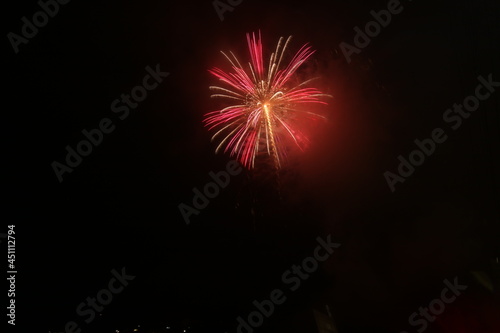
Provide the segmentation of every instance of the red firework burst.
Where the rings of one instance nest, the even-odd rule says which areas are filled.
[[[204,121],[209,130],[216,130],[212,140],[222,135],[220,142],[216,149],[216,153],[224,146],[224,153],[229,151],[231,156],[236,157],[242,165],[249,169],[254,168],[256,157],[263,154],[272,158],[276,169],[280,169],[291,144],[302,150],[306,146],[308,139],[304,132],[299,129],[302,122],[325,117],[311,111],[306,104],[312,103],[327,104],[319,99],[319,97],[329,96],[312,87],[307,87],[312,79],[299,82],[292,82],[297,70],[314,52],[308,44],[303,45],[286,66],[283,63],[284,54],[291,39],[291,35],[283,44],[283,37],[279,40],[275,52],[271,54],[268,67],[264,66],[261,36],[259,31],[258,40],[254,34],[247,34],[247,40],[250,53],[250,61],[246,71],[231,51],[229,57],[226,53],[221,52],[232,65],[232,72],[226,72],[218,68],[214,68],[208,71],[225,84],[225,87],[215,86],[209,88],[214,91],[213,97],[221,97],[232,103],[220,110],[206,113]]]

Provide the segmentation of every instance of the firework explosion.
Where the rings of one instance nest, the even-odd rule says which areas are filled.
[[[209,130],[217,130],[211,140],[223,136],[215,151],[217,152],[224,146],[224,152],[230,151],[230,156],[236,156],[240,163],[249,169],[255,167],[255,160],[257,156],[266,155],[271,158],[276,169],[281,168],[283,162],[286,158],[291,143],[303,151],[309,141],[304,132],[299,129],[300,125],[307,120],[325,118],[309,110],[306,104],[311,103],[327,104],[318,97],[330,96],[321,93],[318,89],[311,87],[306,87],[312,79],[296,83],[295,74],[297,70],[314,52],[307,44],[302,46],[287,65],[283,66],[283,58],[288,45],[291,39],[290,35],[283,45],[283,37],[279,40],[275,52],[271,54],[268,67],[264,66],[261,36],[259,31],[258,40],[254,34],[247,34],[247,40],[251,58],[246,71],[231,51],[229,57],[226,53],[221,52],[231,64],[233,72],[226,72],[218,68],[214,68],[208,71],[227,85],[225,87],[213,86],[209,87],[214,93],[211,97],[219,97],[231,101],[231,105],[220,110],[206,113],[204,121]]]

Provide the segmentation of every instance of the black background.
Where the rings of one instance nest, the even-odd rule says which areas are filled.
[[[499,3],[495,1],[403,1],[404,10],[348,64],[338,48],[341,42],[353,43],[354,28],[371,20],[370,10],[386,9],[387,1],[244,1],[220,21],[210,1],[142,1],[70,2],[15,55],[8,39],[4,39],[7,73],[4,102],[4,198],[5,224],[16,224],[17,266],[17,332],[63,332],[66,321],[77,321],[84,332],[112,332],[142,325],[211,332],[236,332],[236,316],[246,316],[252,309],[252,300],[268,298],[271,290],[284,287],[280,274],[312,253],[319,235],[343,244],[297,292],[287,294],[289,299],[256,332],[310,331],[308,310],[329,304],[340,332],[415,332],[408,324],[408,316],[440,295],[444,280],[456,277],[470,288],[428,328],[428,332],[499,332],[494,313],[498,312],[499,200],[500,175],[499,94],[498,90],[455,132],[442,119],[443,111],[474,93],[478,76],[491,74],[499,82]],[[241,173],[187,226],[177,208],[181,201],[190,204],[193,187],[202,188],[209,180],[208,172],[223,170],[230,157],[216,153],[202,122],[203,114],[217,107],[207,87],[216,82],[206,70],[227,64],[218,50],[234,50],[244,59],[247,53],[245,33],[261,29],[266,47],[273,47],[280,36],[293,35],[293,50],[308,42],[317,51],[307,68],[321,76],[321,89],[333,96],[328,108],[329,118],[300,162],[288,169],[277,190],[263,170]],[[382,173],[397,170],[397,155],[407,156],[415,147],[412,140],[427,138],[435,127],[443,127],[449,138],[392,194]],[[74,147],[83,138],[81,130],[96,128],[103,117],[112,119],[117,128],[59,184],[50,164],[54,161],[64,162],[66,144]],[[137,276],[94,322],[85,325],[75,312],[77,305],[107,286],[113,268]],[[146,65],[171,73],[123,122],[109,109],[112,101],[142,82]],[[20,33],[23,15],[30,18],[40,8],[35,1],[6,2],[4,33]],[[497,289],[489,291],[473,276],[479,270],[489,277]]]

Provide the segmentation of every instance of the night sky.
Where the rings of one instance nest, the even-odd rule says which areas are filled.
[[[16,224],[16,326],[8,325],[9,332],[65,332],[66,322],[75,321],[83,332],[183,332],[237,332],[237,318],[255,310],[252,301],[268,299],[274,289],[284,290],[287,298],[254,332],[318,332],[312,310],[330,315],[339,333],[418,331],[408,321],[411,314],[440,296],[446,279],[468,286],[427,328],[425,332],[500,333],[500,171],[500,83],[456,129],[442,117],[446,110],[474,95],[480,76],[500,82],[500,2],[492,0],[435,2],[402,0],[400,14],[393,14],[390,23],[347,61],[340,46],[344,42],[354,46],[355,28],[374,20],[370,12],[386,9],[389,1],[280,1],[244,0],[220,19],[211,1],[137,1],[69,2],[15,52],[8,33],[21,34],[24,15],[31,21],[41,5],[32,0],[6,3],[4,37],[7,74],[4,102],[4,223],[0,233],[7,233],[7,224]],[[186,224],[178,205],[193,205],[193,188],[202,189],[211,180],[209,173],[225,170],[231,156],[215,152],[216,144],[202,123],[203,115],[220,107],[220,101],[210,98],[209,86],[218,82],[207,70],[215,66],[229,69],[219,50],[233,50],[240,59],[249,60],[245,33],[261,31],[267,60],[279,37],[293,35],[288,56],[308,42],[316,52],[299,74],[318,77],[317,87],[331,96],[325,109],[328,118],[314,129],[308,150],[292,158],[277,177],[269,166],[231,176],[229,185]],[[447,138],[392,192],[383,173],[398,173],[399,155],[407,158],[417,147],[414,141],[428,139],[435,128],[442,128]],[[319,241],[328,237],[340,246],[293,292],[282,280],[282,274],[314,253]],[[55,161],[66,165],[66,145],[75,148],[85,137],[82,131],[98,129],[103,119],[109,119],[102,141],[60,182],[52,166]],[[95,297],[122,268],[134,277],[89,324],[75,309],[89,297]],[[166,73],[130,113],[112,111],[112,102],[142,83],[150,67]],[[2,253],[6,253],[6,239],[1,242]]]

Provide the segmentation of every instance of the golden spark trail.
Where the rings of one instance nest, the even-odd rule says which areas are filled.
[[[275,166],[278,170],[280,167],[280,163],[277,151],[276,143],[275,143],[273,127],[271,122],[270,107],[266,102],[263,106],[264,112],[264,116],[266,123],[268,133],[269,133],[271,145],[271,153],[273,157],[275,164]],[[267,144],[269,147],[269,142]]]

